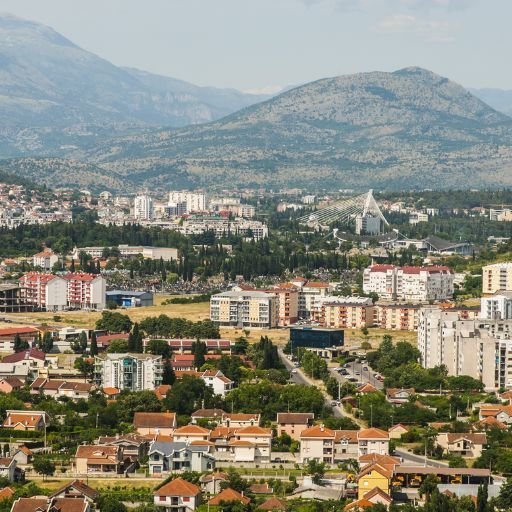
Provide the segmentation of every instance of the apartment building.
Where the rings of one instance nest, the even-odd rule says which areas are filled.
[[[296,287],[289,283],[280,285],[279,287],[267,291],[270,293],[274,293],[278,298],[279,309],[278,314],[278,325],[282,327],[291,325],[297,322],[298,318],[299,296],[299,291]]]
[[[149,195],[143,194],[135,197],[134,202],[134,206],[133,215],[136,220],[152,220],[154,211],[153,206],[153,200]]]
[[[418,305],[406,304],[380,304],[376,307],[377,315],[377,323],[382,329],[391,330],[416,331],[418,326],[420,306]]]
[[[20,286],[23,288],[21,293],[24,301],[37,308],[46,311],[59,311],[64,309],[67,305],[67,281],[60,276],[36,272],[28,272],[19,279]]]
[[[80,309],[105,309],[106,280],[100,275],[81,273],[70,273],[57,276],[52,274],[33,272],[28,272],[19,279],[24,300],[35,307],[47,311],[59,311],[68,307]]]
[[[120,390],[138,391],[147,390],[153,390],[157,387],[162,384],[163,365],[162,356],[159,356],[150,354],[104,353],[95,357],[94,366],[94,380],[96,385],[105,388],[105,387],[116,388]]]
[[[422,363],[425,368],[430,368],[441,365],[445,365],[449,375],[457,376],[462,375],[468,375],[482,382],[487,390],[493,390],[512,387],[512,320],[484,320],[480,319],[466,320],[460,320],[457,311],[445,310],[434,307],[424,307],[420,312],[418,331],[418,348],[421,354]]]
[[[512,291],[500,291],[491,296],[481,298],[480,318],[487,320],[505,320],[512,319]]]
[[[299,319],[307,319],[311,318],[311,314],[314,304],[319,298],[327,296],[330,288],[329,283],[322,282],[309,281],[300,277],[295,279],[291,280],[291,284],[298,288],[298,313]]]
[[[275,294],[256,291],[231,291],[217,294],[212,296],[210,300],[210,319],[223,327],[250,328],[274,328],[278,326],[279,310],[279,299]]]
[[[132,246],[125,244],[120,244],[114,247],[118,250],[121,257],[127,258],[141,255],[144,259],[162,259],[165,261],[170,261],[178,259],[178,250],[175,248],[162,247],[144,246]],[[72,257],[75,260],[79,260],[80,253],[83,252],[94,258],[100,258],[103,256],[105,249],[109,249],[111,247],[103,246],[88,246],[90,247],[73,248]]]
[[[329,328],[338,328],[345,329],[350,328],[359,329],[365,327],[370,327],[374,325],[377,310],[371,298],[363,297],[326,296],[316,300],[312,307],[311,318],[322,326]]]
[[[39,268],[45,271],[51,271],[54,265],[59,262],[59,256],[54,253],[51,249],[46,249],[43,251],[38,253],[33,256],[32,261],[34,268]]]
[[[485,266],[482,269],[482,292],[484,296],[488,296],[494,294],[499,291],[512,291],[512,262],[505,262],[503,263],[498,263]]]
[[[73,308],[91,310],[100,310],[105,308],[106,294],[106,280],[100,275],[85,273],[68,273],[63,276],[67,283],[67,303],[68,307]]]
[[[169,194],[169,199],[168,206],[175,206],[184,203],[185,205],[185,213],[207,211],[207,197],[205,193],[198,192],[178,191],[170,191]]]
[[[448,267],[444,266],[412,267],[414,266],[398,267],[391,265],[374,265],[364,270],[363,277],[363,292],[368,293],[377,293],[380,299],[389,300],[398,300],[418,302],[427,302],[431,300],[443,300],[450,299],[453,295],[454,288],[453,284],[454,274]]]

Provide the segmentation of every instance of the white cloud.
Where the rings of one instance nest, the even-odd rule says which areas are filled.
[[[451,23],[444,21],[419,19],[415,14],[396,14],[384,17],[379,21],[375,27],[376,31],[386,34],[412,34],[417,36],[428,42],[439,43],[450,43],[456,41],[453,33],[456,27]]]

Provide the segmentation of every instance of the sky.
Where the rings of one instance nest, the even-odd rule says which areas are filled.
[[[421,66],[454,80],[467,87],[489,87],[512,89],[512,68],[509,64],[512,45],[512,0],[0,0],[0,10],[49,25],[80,46],[118,65],[133,67],[203,85],[234,88],[254,92],[274,92],[284,86],[298,84],[330,76],[375,70],[390,71],[409,66]]]

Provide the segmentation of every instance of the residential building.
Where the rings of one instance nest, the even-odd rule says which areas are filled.
[[[0,283],[0,313],[12,313],[29,312],[33,311],[34,307],[32,304],[29,304],[24,295],[20,285],[13,283],[3,282],[5,283]]]
[[[234,457],[234,462],[245,462],[270,463],[271,459],[271,450],[272,430],[269,428],[265,428],[257,426],[251,426],[240,428],[235,431],[234,440],[230,442],[230,447]]]
[[[203,428],[198,425],[186,425],[176,429],[173,434],[173,441],[178,442],[191,443],[195,441],[209,441],[210,437],[210,429]]]
[[[393,439],[401,439],[402,435],[406,434],[409,430],[405,425],[398,423],[389,428],[388,431],[389,436],[390,440]]]
[[[324,327],[330,328],[347,329],[360,329],[366,327],[371,327],[375,325],[376,309],[371,298],[363,297],[328,296],[317,299],[313,304],[310,317]]]
[[[51,498],[35,496],[37,497],[25,498],[19,498],[12,504],[11,512],[53,512],[57,511],[62,512],[88,512],[92,510],[86,499],[73,497],[67,498]]]
[[[169,206],[175,206],[180,204],[185,203],[185,213],[198,212],[202,212],[207,210],[207,197],[205,193],[200,192],[178,191],[170,191],[169,194]]]
[[[278,325],[281,327],[285,327],[296,323],[298,319],[299,295],[299,290],[294,286],[290,284],[283,284],[278,287],[268,291],[277,294],[279,304],[278,321]]]
[[[392,265],[373,265],[363,271],[363,292],[368,293],[376,293],[380,299],[420,302],[427,302],[433,300],[444,300],[452,298],[454,289],[453,282],[454,277],[452,272],[448,267],[442,266],[414,267],[396,267]]]
[[[29,378],[29,368],[25,366],[21,366],[16,364],[10,363],[6,363],[0,362],[0,378],[10,378],[15,377],[19,379],[25,383]]]
[[[51,494],[50,493],[50,498],[62,498],[85,499],[91,506],[96,503],[99,497],[99,492],[89,486],[81,480],[75,479],[75,480],[68,482]]]
[[[482,404],[479,409],[479,418],[481,422],[492,418],[498,422],[504,424],[508,426],[512,424],[512,406],[508,405],[490,404]],[[493,426],[497,423],[492,422]]]
[[[176,414],[172,412],[135,412],[133,422],[134,427],[138,434],[142,436],[153,435],[162,435],[171,436],[177,427]]]
[[[34,395],[42,395],[52,397],[66,397],[72,400],[87,400],[94,387],[93,385],[87,382],[79,382],[60,380],[54,380],[43,377],[39,377],[34,380],[30,387],[30,393]]]
[[[300,440],[300,434],[305,430],[311,427],[314,420],[314,413],[277,413],[277,435],[287,434],[293,439]]]
[[[0,457],[0,476],[9,480],[9,482],[13,482],[17,480],[16,475],[17,464],[16,460],[12,457]]]
[[[26,368],[26,374],[28,378],[36,379],[42,371],[43,373],[47,365],[47,358],[45,353],[35,348],[30,349],[8,355],[3,358],[2,363],[4,365],[12,365],[17,368]]]
[[[512,291],[499,291],[490,296],[482,297],[481,301],[480,318],[484,320],[512,320]]]
[[[28,304],[32,305],[36,308],[45,311],[59,311],[64,309],[67,305],[67,282],[63,277],[55,275],[36,272],[28,272],[18,280],[22,288],[22,295]]]
[[[139,461],[148,455],[149,441],[146,436],[142,436],[137,434],[129,434],[121,435],[117,434],[114,436],[102,436],[98,438],[97,443],[98,445],[111,446],[118,446],[122,449],[123,457],[132,461]]]
[[[225,413],[222,418],[222,425],[231,428],[242,428],[255,426],[259,426],[260,420],[260,413]]]
[[[492,295],[499,291],[512,291],[512,262],[504,262],[502,263],[490,264],[482,268],[482,292],[484,296]]]
[[[18,391],[22,388],[24,384],[22,380],[15,376],[6,377],[0,378],[0,393],[8,394],[14,391]]]
[[[206,409],[202,408],[192,413],[191,418],[191,423],[196,425],[198,421],[206,421],[218,424],[218,423],[222,422],[222,418],[226,413],[221,409]]]
[[[512,367],[509,367],[509,362],[512,358],[512,320],[459,320],[457,312],[433,307],[424,307],[420,312],[418,335],[418,348],[421,354],[422,363],[425,368],[445,365],[450,376],[467,375],[482,381],[486,390],[493,390],[512,387]]]
[[[274,328],[278,326],[279,310],[279,304],[278,297],[274,294],[255,291],[231,291],[217,294],[212,296],[210,300],[210,319],[214,322],[223,327],[247,328]]]
[[[146,390],[153,390],[162,383],[163,365],[162,356],[149,354],[117,353],[103,353],[95,357],[94,366],[94,381],[97,386],[102,387],[112,387],[121,390],[139,391]]]
[[[171,441],[164,441],[156,440],[151,443],[148,455],[149,475],[159,475],[178,472],[191,471],[202,473],[215,469],[215,459],[212,454],[213,448],[212,443],[196,441],[192,443]]]
[[[512,210],[508,208],[496,209],[491,208],[489,211],[489,218],[491,221],[506,222],[511,222],[512,220]]]
[[[84,475],[91,474],[107,474],[112,473],[116,474],[121,473],[123,465],[123,456],[122,449],[118,446],[78,445],[74,461],[74,468],[77,474]]]
[[[42,411],[28,410],[6,410],[6,417],[1,428],[5,428],[23,431],[43,431],[50,422],[49,417],[46,412]]]
[[[104,276],[86,273],[68,273],[63,276],[67,283],[67,303],[68,307],[72,308],[90,310],[103,310],[106,306],[105,298],[106,296],[106,281]]]
[[[300,434],[300,460],[302,463],[306,463],[310,460],[315,460],[319,462],[324,462],[330,464],[334,464],[335,444],[335,431],[331,429],[327,428],[322,425],[317,425],[304,430]]]
[[[408,304],[384,304],[378,304],[376,309],[377,315],[377,324],[380,328],[388,330],[416,331],[418,327],[420,305]]]
[[[149,195],[143,194],[135,197],[134,202],[134,213],[133,215],[136,220],[150,221],[153,217],[153,200]]]
[[[351,459],[357,459],[358,455],[358,449],[359,445],[358,438],[358,430],[335,430],[335,443],[334,462],[336,462]]]
[[[181,478],[176,478],[165,484],[154,492],[154,505],[165,512],[185,512],[194,511],[201,504],[201,489],[197,486]]]
[[[250,499],[237,491],[233,489],[228,487],[220,492],[220,493],[208,501],[208,505],[215,506],[221,506],[225,504],[232,504],[239,503],[244,506],[247,506],[251,501]]]
[[[59,256],[54,253],[51,249],[45,249],[45,250],[34,255],[32,259],[32,263],[34,268],[38,268],[44,271],[52,271],[55,264],[59,262]]]
[[[220,370],[207,370],[201,374],[201,378],[205,383],[208,387],[212,388],[214,394],[224,397],[227,393],[233,389],[233,381],[225,376]]]
[[[371,454],[382,455],[389,455],[389,435],[386,431],[376,428],[367,428],[369,429],[364,429],[357,432],[358,448],[358,457]]]
[[[26,341],[32,347],[38,339],[39,335],[39,330],[33,327],[27,327],[12,327],[0,329],[0,352],[11,354],[14,350],[14,339],[18,336],[22,341]]]
[[[18,448],[13,450],[12,457],[16,462],[17,467],[23,468],[33,463],[34,454],[26,445],[22,445]]]
[[[75,260],[79,260],[79,256],[82,251],[93,258],[102,258],[106,250],[110,250],[115,249],[115,252],[122,258],[127,258],[141,256],[145,259],[162,259],[165,261],[172,261],[178,259],[178,249],[165,247],[143,246],[133,246],[125,244],[120,244],[114,247],[102,246],[74,247],[72,254],[72,258]]]
[[[415,388],[386,388],[386,399],[392,403],[401,404],[409,402],[415,394]]]
[[[327,296],[329,291],[329,283],[323,282],[319,282],[295,279],[290,282],[297,287],[299,291],[298,302],[298,313],[299,319],[310,319],[315,302],[320,298]]]
[[[442,448],[447,454],[456,455],[475,459],[480,457],[487,443],[487,437],[485,433],[439,433],[436,437],[436,444]]]

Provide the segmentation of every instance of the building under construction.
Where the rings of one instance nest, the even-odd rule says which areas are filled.
[[[18,284],[12,283],[4,283],[0,285],[0,313],[16,313],[33,311],[33,305],[28,304],[22,293],[22,289]]]

